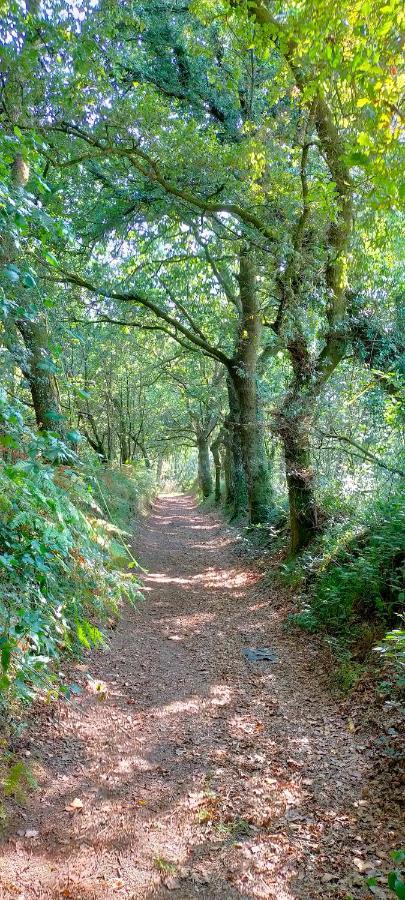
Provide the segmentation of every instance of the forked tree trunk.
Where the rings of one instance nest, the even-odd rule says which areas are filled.
[[[209,497],[213,491],[213,483],[210,462],[210,456],[208,440],[207,438],[200,436],[197,441],[198,453],[198,476],[200,488],[204,498]]]

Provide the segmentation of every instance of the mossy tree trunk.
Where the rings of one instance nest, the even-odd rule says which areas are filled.
[[[61,440],[66,440],[66,428],[60,405],[56,380],[53,370],[53,364],[49,346],[49,335],[45,322],[39,318],[35,320],[25,318],[19,320],[16,324],[24,342],[26,353],[23,363],[23,373],[29,385],[38,428],[56,433]]]
[[[285,442],[284,447],[290,514],[291,550],[293,554],[306,547],[311,543],[318,529],[317,511],[314,490],[314,475],[311,466],[311,458],[308,435],[304,436],[301,432],[295,432],[294,439]]]
[[[294,554],[308,546],[315,536],[318,528],[317,506],[315,494],[314,473],[311,463],[310,436],[310,417],[302,414],[300,419],[296,414],[291,428],[285,416],[279,432],[283,443],[289,503],[291,542],[291,552]]]
[[[272,498],[264,436],[264,425],[258,385],[258,365],[262,327],[260,308],[256,288],[256,274],[251,249],[246,248],[241,251],[239,273],[240,319],[237,347],[229,368],[229,377],[235,397],[232,416],[234,426],[239,434],[247,491],[249,524],[259,524],[267,521]]]
[[[213,493],[213,482],[210,463],[210,452],[208,438],[204,435],[200,434],[197,439],[198,457],[198,477],[200,488],[204,498],[208,498]]]
[[[228,506],[234,503],[234,477],[232,451],[232,438],[228,416],[225,422],[224,429],[224,463],[223,467],[224,471],[225,489],[225,502]]]
[[[233,507],[232,518],[239,519],[246,516],[248,501],[247,487],[241,437],[241,430],[239,425],[240,419],[240,412],[239,403],[232,379],[229,376],[227,380],[229,411],[230,410],[227,427],[228,434],[229,472],[230,482],[229,499]]]
[[[222,433],[220,432],[216,439],[211,445],[211,451],[214,463],[215,479],[215,502],[219,503],[221,499],[221,467],[220,446],[222,442]]]

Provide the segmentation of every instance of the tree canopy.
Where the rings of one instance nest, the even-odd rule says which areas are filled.
[[[401,269],[403,201],[402,33],[405,13],[399,0],[331,3],[309,0],[202,0],[51,2],[4,0],[0,30],[0,278],[3,394],[2,445],[6,465],[22,442],[12,429],[27,428],[42,443],[37,453],[45,465],[118,467],[128,464],[188,483],[197,477],[202,495],[224,501],[229,517],[286,542],[293,557],[321,539],[325,531],[364,514],[368,503],[390,502],[403,476],[401,401],[404,352]]]

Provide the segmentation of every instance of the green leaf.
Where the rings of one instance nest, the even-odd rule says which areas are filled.
[[[76,430],[73,430],[68,432],[66,436],[67,440],[71,442],[72,443],[77,443],[81,441],[82,440],[82,436],[80,432]]]
[[[371,141],[370,137],[367,133],[363,131],[358,134],[357,138],[357,142],[360,146],[365,147],[369,147],[371,143]]]
[[[23,275],[22,282],[25,288],[31,288],[36,287],[36,282],[33,276],[29,273],[26,273]]]
[[[399,900],[405,900],[405,883],[402,879],[397,872],[390,872],[388,876],[388,884],[391,890],[395,893]]]
[[[45,261],[46,260],[50,265],[54,266],[58,266],[58,261],[54,254],[49,251],[44,254]]]
[[[19,443],[12,435],[8,434],[3,434],[5,435],[0,435],[0,445],[6,448],[11,448],[16,449],[19,445]]]
[[[364,167],[370,164],[370,158],[364,153],[360,151],[353,151],[348,155],[347,159],[349,166],[359,165]]]
[[[7,279],[12,283],[16,283],[19,281],[20,277],[18,270],[14,267],[8,266],[3,269],[3,271]]]
[[[10,664],[12,644],[8,641],[1,649],[1,665],[4,673],[8,670]]]

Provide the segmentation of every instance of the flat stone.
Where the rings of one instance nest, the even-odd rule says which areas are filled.
[[[246,648],[242,650],[242,652],[246,659],[250,662],[254,662],[267,661],[274,662],[278,659],[275,653],[271,648],[264,647],[260,648]]]

